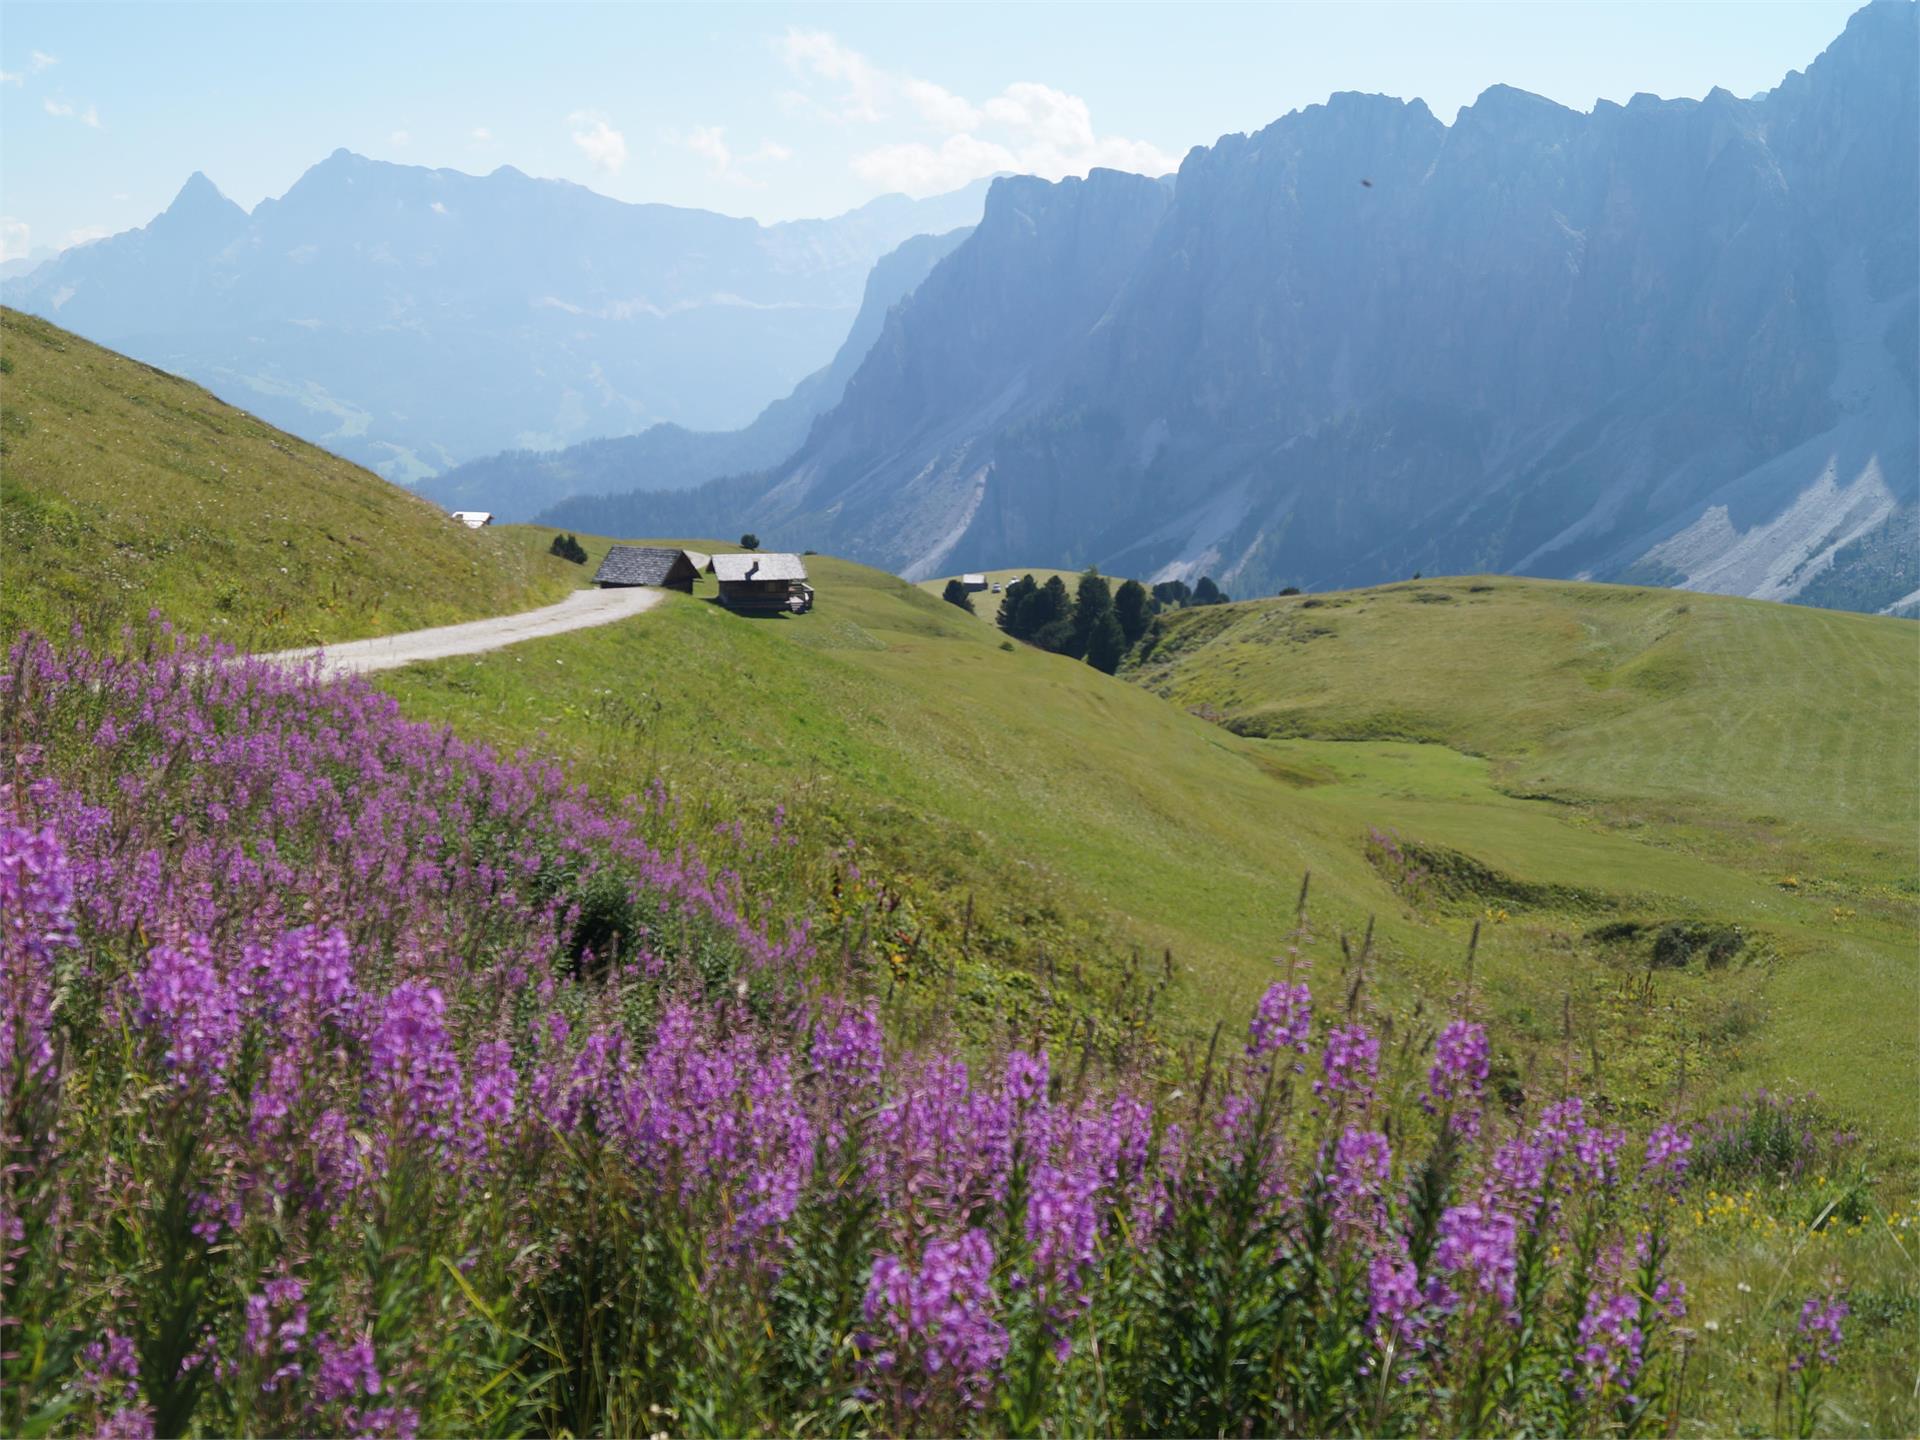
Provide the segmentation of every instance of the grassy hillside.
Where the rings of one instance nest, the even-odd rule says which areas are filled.
[[[1658,590],[1478,576],[1189,611],[1166,618],[1131,679],[1261,747],[1274,763],[1318,773],[1312,796],[1530,885],[1596,892],[1608,913],[1643,922],[1679,917],[1742,927],[1762,977],[1749,1011],[1726,1017],[1772,1084],[1814,1085],[1913,1136],[1916,1071],[1912,1040],[1920,983],[1913,961],[1920,901],[1920,627],[1908,622]],[[1539,928],[1575,910],[1539,894],[1509,922]]]
[[[0,586],[0,633],[26,625],[63,630],[76,616],[109,630],[156,607],[177,624],[257,648],[369,636],[522,609],[556,600],[580,581],[576,569],[493,533],[467,531],[438,509],[364,470],[269,426],[192,385],[9,309],[0,312]]]
[[[1449,996],[1466,983],[1464,955],[1474,922],[1483,923],[1472,984],[1508,1035],[1517,1070],[1576,1065],[1632,1105],[1663,1105],[1674,1089],[1727,1093],[1759,1083],[1814,1085],[1903,1145],[1913,1141],[1914,890],[1896,841],[1904,794],[1891,754],[1913,730],[1896,673],[1871,620],[1644,591],[1637,607],[1610,588],[1509,583],[1442,602],[1392,595],[1278,614],[1262,604],[1190,612],[1167,626],[1143,677],[1174,694],[1177,704],[1058,656],[1002,647],[998,634],[906,582],[824,556],[814,558],[819,604],[810,617],[752,622],[677,596],[638,623],[400,673],[385,682],[413,710],[507,742],[538,741],[597,777],[637,785],[657,767],[682,791],[750,805],[805,793],[852,833],[950,898],[972,894],[1019,917],[1084,917],[1073,933],[1111,948],[1173,949],[1182,1011],[1193,1031],[1250,1000],[1286,945],[1302,870],[1314,871],[1312,917],[1323,939],[1376,922],[1376,981],[1403,1000]],[[1588,629],[1639,634],[1658,603],[1739,635],[1742,614],[1778,617],[1779,662],[1828,668],[1795,683],[1850,692],[1855,721],[1888,739],[1839,751],[1875,768],[1879,781],[1824,787],[1793,779],[1755,782],[1771,820],[1694,803],[1683,759],[1625,754],[1658,730],[1658,702],[1711,712],[1709,699],[1619,678],[1595,687]],[[1268,706],[1256,686],[1328,636],[1272,643],[1286,626],[1314,627],[1328,610],[1348,624],[1406,614],[1438,685],[1463,663],[1422,628],[1447,604],[1487,621],[1476,641],[1493,659],[1458,673],[1470,697],[1454,715],[1387,662],[1299,683],[1351,735],[1426,739],[1269,740],[1215,723],[1227,705]],[[1594,775],[1649,765],[1648,798],[1625,807],[1514,793],[1505,748],[1538,762],[1558,745]],[[1664,925],[1741,927],[1736,962],[1662,970],[1646,999],[1626,998]],[[1371,830],[1397,831],[1448,873],[1430,894],[1368,852]],[[1626,696],[1649,711],[1611,747],[1587,728],[1633,713]],[[1574,737],[1563,741],[1552,707],[1568,672]],[[1833,622],[1866,627],[1864,654],[1827,640]],[[1756,774],[1762,767],[1756,725],[1729,732]],[[1758,663],[1729,641],[1710,674]],[[1699,741],[1700,762],[1738,771],[1742,762]],[[1540,635],[1566,633],[1567,655],[1547,654]]]

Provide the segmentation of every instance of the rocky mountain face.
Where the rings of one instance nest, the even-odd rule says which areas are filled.
[[[512,451],[459,465],[420,484],[421,493],[451,509],[486,509],[504,521],[522,521],[573,496],[600,497],[637,489],[678,490],[720,477],[762,470],[786,458],[803,444],[815,419],[839,403],[851,378],[879,336],[889,314],[970,232],[964,227],[942,235],[916,235],[879,260],[869,274],[854,324],[830,363],[802,380],[790,393],[771,403],[744,429],[700,432],[677,424],[657,424],[637,435],[594,440],[555,451]],[[597,498],[575,509],[574,528],[610,534],[590,517]]]
[[[1106,172],[1052,186],[1029,178],[996,181],[979,227],[893,314],[840,401],[792,456],[766,472],[678,496],[631,496],[621,514],[632,533],[757,531],[771,543],[836,550],[916,576],[1010,564],[1081,565],[1161,579],[1212,573],[1235,595],[1484,570],[1641,581],[1869,609],[1897,608],[1920,591],[1916,395],[1920,30],[1911,0],[1874,0],[1817,61],[1763,96],[1603,103],[1590,115],[1496,86],[1446,126],[1422,104],[1348,93],[1189,155],[1170,184]]]
[[[873,263],[914,235],[950,232],[979,218],[985,184],[923,202],[888,196],[838,218],[771,225],[663,205],[634,205],[504,167],[485,176],[376,162],[341,150],[310,170],[283,196],[244,212],[198,173],[149,226],[71,250],[0,287],[6,302],[198,382],[274,423],[406,483],[505,448],[555,448],[596,435],[630,434],[662,421],[705,430],[738,427],[828,362],[848,333]]]

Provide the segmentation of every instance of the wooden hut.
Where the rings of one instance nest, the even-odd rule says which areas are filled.
[[[738,611],[765,613],[803,610],[811,606],[812,590],[806,585],[806,570],[798,556],[780,553],[713,555],[712,567],[718,583],[720,603]]]
[[[673,548],[613,545],[594,576],[594,583],[601,588],[618,588],[644,586],[667,588],[690,594],[699,571],[683,550]]]

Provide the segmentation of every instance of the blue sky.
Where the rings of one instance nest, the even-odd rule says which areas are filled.
[[[622,199],[664,201],[772,220],[837,213],[892,189],[931,194],[1001,168],[1062,175],[1100,164],[1150,171],[1172,167],[1187,150],[1350,88],[1424,98],[1444,121],[1491,83],[1507,82],[1582,109],[1641,91],[1698,97],[1716,84],[1749,95],[1808,63],[1841,29],[1855,2],[1733,3],[890,5],[49,4],[8,0],[0,14],[0,232],[8,257],[146,223],[197,168],[249,209],[341,145],[379,159],[484,172],[508,163],[534,175],[565,177]]]

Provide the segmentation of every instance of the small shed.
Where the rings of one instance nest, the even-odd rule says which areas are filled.
[[[594,583],[601,588],[620,588],[645,586],[667,588],[690,594],[699,571],[685,551],[674,548],[613,545],[594,576]]]
[[[749,553],[712,556],[712,568],[718,582],[720,603],[739,611],[772,613],[809,608],[813,592],[806,584],[806,569],[798,556],[784,553]]]
[[[491,524],[493,517],[493,512],[461,510],[451,512],[452,518],[471,529],[479,529]]]
[[[970,592],[976,592],[985,591],[988,587],[988,582],[984,573],[966,573],[961,576],[961,584],[963,589]]]

